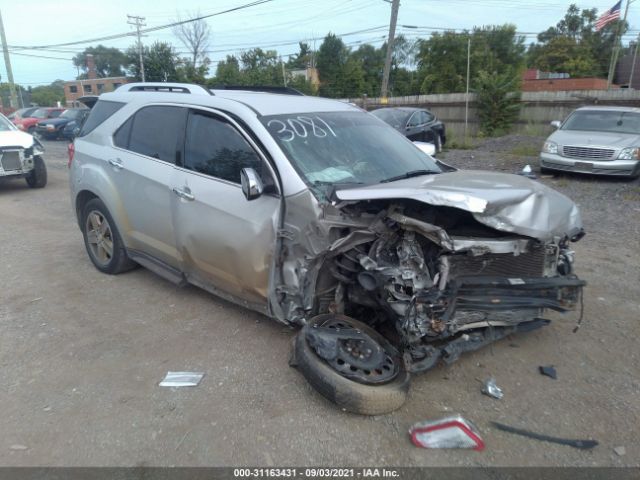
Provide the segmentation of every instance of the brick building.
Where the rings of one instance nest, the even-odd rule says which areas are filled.
[[[528,92],[547,91],[562,91],[585,90],[607,90],[607,80],[602,78],[570,78],[568,74],[562,73],[543,72],[535,69],[528,69],[523,74],[522,91]],[[611,85],[610,88],[619,88],[619,85]]]
[[[87,55],[87,79],[70,81],[64,83],[64,90],[66,105],[68,107],[78,106],[77,99],[84,96],[91,95],[99,95],[103,93],[113,91],[119,86],[127,82],[127,77],[112,77],[98,78],[94,61],[92,55]]]

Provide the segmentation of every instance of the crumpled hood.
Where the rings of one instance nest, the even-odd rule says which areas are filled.
[[[33,138],[30,134],[17,130],[12,130],[10,131],[4,131],[0,132],[0,148],[4,147],[13,146],[19,146],[26,149],[32,146],[34,142]]]
[[[597,146],[615,148],[634,147],[640,145],[640,136],[636,134],[608,132],[577,131],[567,130],[557,130],[547,139],[560,145]]]
[[[340,201],[355,201],[385,199],[411,199],[435,206],[445,206],[458,208],[472,213],[479,222],[498,230],[532,237],[544,241],[557,237],[574,236],[582,230],[582,223],[578,207],[568,197],[540,183],[518,175],[480,171],[466,170],[418,177],[363,187],[336,190],[335,195]]]

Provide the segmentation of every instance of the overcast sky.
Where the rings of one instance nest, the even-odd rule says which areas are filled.
[[[193,0],[109,0],[105,2],[94,2],[83,0],[45,0],[13,1],[1,0],[0,5],[8,43],[12,47],[11,61],[16,82],[25,85],[47,84],[56,79],[72,80],[78,74],[70,59],[86,47],[99,42],[39,50],[17,50],[16,46],[49,45],[84,40],[133,31],[127,23],[127,14],[144,16],[148,27],[164,25],[198,10],[204,15],[245,4],[252,0],[210,0],[206,2]],[[343,41],[354,49],[361,43],[381,44],[387,32],[391,5],[384,0],[274,0],[264,4],[207,19],[212,31],[209,56],[214,62],[243,49],[258,47],[276,49],[282,56],[297,52],[297,41],[323,36],[330,31],[339,35],[362,30],[370,31],[343,36]],[[593,0],[578,2],[555,0],[402,0],[397,30],[410,38],[427,37],[431,29],[460,29],[483,25],[513,23],[520,32],[538,32],[556,24],[562,17],[571,3],[577,3],[582,8],[598,8],[599,13],[613,6],[615,0]],[[148,44],[158,40],[171,42],[182,53],[186,50],[169,28],[148,34],[143,41]],[[628,20],[632,32],[624,39],[625,43],[638,32],[640,25],[640,2],[630,5]],[[100,42],[105,45],[125,49],[135,41],[133,36]],[[5,66],[2,60],[0,71],[3,82],[7,79]],[[402,26],[429,27],[417,30]],[[534,41],[535,35],[527,35],[527,41]],[[25,55],[37,55],[57,58],[41,58]],[[215,62],[209,74],[215,74]]]

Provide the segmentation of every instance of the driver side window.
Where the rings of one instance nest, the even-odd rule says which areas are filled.
[[[185,140],[184,161],[184,167],[190,170],[235,183],[240,184],[241,180],[240,173],[243,168],[253,168],[259,173],[265,183],[269,176],[259,155],[237,130],[225,120],[203,112],[192,111],[189,116]]]

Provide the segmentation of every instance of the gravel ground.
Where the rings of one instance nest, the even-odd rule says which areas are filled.
[[[579,332],[572,333],[575,317],[559,318],[544,330],[512,337],[481,351],[466,355],[457,363],[415,377],[407,403],[391,415],[363,417],[340,412],[311,389],[299,373],[287,366],[289,346],[295,332],[192,287],[179,289],[142,268],[117,277],[99,274],[88,261],[69,204],[64,143],[47,143],[50,184],[43,190],[26,189],[23,182],[0,182],[0,300],[0,406],[0,465],[50,465],[73,466],[206,465],[597,466],[640,465],[640,353],[636,342],[640,332],[639,257],[640,183],[570,176],[544,177],[539,180],[574,198],[581,205],[587,236],[576,245],[578,273],[590,283],[585,295],[585,321]],[[411,445],[406,430],[415,422],[452,414],[460,413],[477,425],[488,446],[484,452],[449,450],[425,451]],[[515,136],[483,142],[474,150],[447,151],[442,158],[458,167],[515,172],[536,159],[520,156],[539,147],[543,139]],[[491,428],[492,420],[556,436],[597,439],[601,444],[589,452],[519,437]],[[200,386],[189,389],[167,389],[156,386],[167,370],[197,370],[207,372]],[[493,375],[506,394],[500,402],[480,394],[481,380]],[[539,375],[538,365],[556,365],[558,380]],[[623,445],[627,453],[618,456],[613,449]]]

